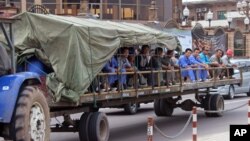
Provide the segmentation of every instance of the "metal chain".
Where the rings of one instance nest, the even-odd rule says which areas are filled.
[[[209,113],[216,113],[227,112],[231,111],[242,108],[243,107],[247,105],[248,105],[248,103],[244,103],[246,104],[243,104],[239,106],[229,109],[223,110],[216,110],[218,111],[214,110],[205,110],[197,109],[197,111]]]
[[[173,139],[178,137],[179,136],[184,132],[191,121],[192,117],[192,113],[191,113],[186,123],[182,129],[183,130],[179,130],[181,131],[175,135],[171,136],[167,135],[161,131],[157,125],[155,124],[154,123],[154,128],[163,136],[167,138]]]
[[[179,136],[184,132],[191,121],[192,117],[192,112],[189,117],[189,118],[184,126],[180,132],[175,135],[171,136],[167,135],[161,131],[157,125],[155,124],[154,123],[154,128],[163,136],[167,138],[173,139],[178,137]],[[197,111],[205,112],[210,113],[216,113],[227,112],[235,110],[243,107],[247,105],[248,105],[248,103],[244,103],[246,104],[243,104],[239,106],[229,109],[225,110],[220,110],[216,111],[206,110],[197,109]]]

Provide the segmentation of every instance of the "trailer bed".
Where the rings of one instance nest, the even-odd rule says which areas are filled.
[[[242,80],[240,79],[224,79],[222,80],[212,80],[204,82],[188,83],[180,83],[176,85],[168,86],[153,87],[149,86],[147,87],[135,89],[128,89],[119,91],[115,91],[103,92],[95,93],[83,94],[80,98],[80,102],[76,104],[77,103],[62,102],[54,103],[50,103],[50,107],[52,108],[67,107],[77,107],[80,105],[87,105],[95,103],[102,108],[118,105],[129,102],[130,101],[137,102],[152,101],[155,99],[160,98],[164,98],[168,97],[185,95],[190,94],[194,94],[199,89],[201,89],[215,87],[226,85],[232,85],[230,84],[240,85]]]

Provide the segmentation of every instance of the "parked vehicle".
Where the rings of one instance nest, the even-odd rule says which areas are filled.
[[[243,75],[242,85],[227,85],[219,87],[216,89],[211,89],[212,93],[218,93],[222,95],[227,99],[232,99],[238,94],[246,93],[247,96],[250,96],[250,60],[248,59],[232,59],[231,62],[235,64],[237,64],[238,67],[242,69]],[[241,77],[240,74],[239,70],[234,70],[234,73],[233,77],[237,79]]]

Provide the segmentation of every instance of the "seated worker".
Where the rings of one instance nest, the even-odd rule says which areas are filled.
[[[172,70],[171,72],[167,72],[165,75],[164,79],[167,78],[167,84],[171,85],[175,85],[176,84],[176,80],[175,73],[173,70],[177,68],[178,68],[180,67],[176,65],[173,59],[174,54],[174,50],[168,50],[162,59],[162,68],[165,70]]]
[[[11,62],[10,58],[7,53],[6,49],[4,47],[0,46],[0,76],[10,73],[11,67]]]
[[[139,83],[141,85],[145,85],[147,84],[146,80],[142,74],[138,73],[137,76],[138,79],[137,78],[136,82],[135,82],[134,83],[135,79],[134,80],[135,76],[133,73],[131,76],[131,74],[127,76],[127,78],[128,82],[127,83],[129,87],[130,85],[130,87],[134,85],[134,84],[138,84],[137,82],[138,82],[137,80],[139,80]],[[135,71],[138,71],[137,67],[135,65],[135,56],[133,55],[129,55],[128,58],[128,60],[131,65]]]
[[[148,45],[143,45],[139,54],[139,55],[136,56],[135,61],[135,66],[139,69],[137,70],[144,71],[148,70],[150,66],[149,63],[149,49],[150,49]]]
[[[195,48],[192,55],[189,58],[189,59],[191,62],[191,64],[196,65],[198,65],[196,66],[202,70],[198,70],[194,71],[196,75],[196,79],[199,81],[206,81],[208,72],[207,73],[208,65],[204,63],[200,60],[200,55],[199,57],[200,50],[199,48]]]
[[[208,47],[204,47],[203,49],[202,47],[202,52],[198,55],[200,56],[200,60],[204,63],[208,65],[210,64],[210,59],[208,55],[210,50],[209,49]]]
[[[162,65],[163,49],[161,47],[157,47],[155,50],[155,53],[153,57],[151,58],[150,63],[152,70],[162,70]],[[163,78],[162,75],[162,73],[155,73],[151,74],[151,80],[152,80],[149,85],[156,86],[162,85],[163,82],[164,84],[164,82],[162,78]],[[157,83],[160,82],[161,84]]]
[[[226,53],[221,59],[223,64],[227,67],[237,67],[237,65],[236,64],[232,64],[230,61],[230,60],[233,56],[233,51],[230,49],[228,49]],[[234,73],[234,69],[232,68],[228,68],[228,74],[229,72],[228,77],[231,78],[232,78],[232,76]],[[226,75],[227,77],[227,74]]]
[[[129,48],[125,47],[123,47],[122,49],[121,47],[120,54],[118,54],[118,58],[117,59],[119,68],[118,66],[118,68],[120,72],[129,72],[134,71],[133,67],[132,67],[127,58],[128,58],[129,54]],[[126,74],[122,74],[120,78],[118,75],[119,81],[122,85],[124,89],[125,88],[126,90],[127,84],[127,76]]]
[[[188,69],[187,70],[183,70],[181,73],[181,74],[184,79],[188,77],[191,81],[191,82],[195,82],[195,78],[194,71],[193,72],[192,67],[194,67],[191,63],[190,59],[189,58],[192,53],[192,50],[189,48],[188,47],[185,51],[185,54],[181,56],[180,56],[179,60],[179,64],[180,68],[184,69]]]
[[[145,71],[150,70],[150,63],[149,65],[150,60],[149,51],[150,49],[148,45],[143,45],[140,52],[135,58],[135,65],[139,71]],[[149,84],[151,79],[150,80],[150,75],[147,73],[148,74],[144,73],[141,78],[146,78],[147,80],[147,84]],[[141,81],[145,81],[143,79],[139,79],[140,84],[144,85],[143,84],[145,83]]]
[[[217,49],[215,54],[211,56],[210,61],[211,62],[210,65],[212,67],[225,67],[225,66],[222,61],[222,59],[221,59],[223,55],[223,51],[221,49]],[[225,73],[223,69],[216,69],[216,70],[212,70],[212,72],[210,72],[210,74],[213,78],[217,79],[218,78],[222,79],[224,75],[224,73]],[[214,75],[216,76],[213,76],[213,71],[214,71]]]
[[[118,63],[114,56],[106,63],[106,64],[102,70],[104,73],[116,73],[116,71],[117,73]],[[108,82],[104,80],[103,84],[105,89],[109,90],[110,88],[110,87],[114,85],[115,81],[119,80],[118,79],[117,75],[111,74],[113,75],[108,75]]]

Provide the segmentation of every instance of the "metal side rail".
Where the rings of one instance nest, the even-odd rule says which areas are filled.
[[[187,92],[191,94],[195,92],[195,90],[205,88],[211,88],[211,87],[227,85],[234,84],[240,84],[242,80],[240,79],[225,79],[223,80],[213,80],[205,82],[187,83],[186,85],[185,83],[181,85],[164,86],[156,87],[148,87],[136,89],[128,89],[120,91],[116,91],[102,92],[101,94],[97,93],[87,94],[82,95],[80,99],[80,103],[92,103],[94,99],[94,94],[97,101],[113,100],[116,99],[137,97],[143,96],[162,95],[176,96],[184,94],[186,90]]]

